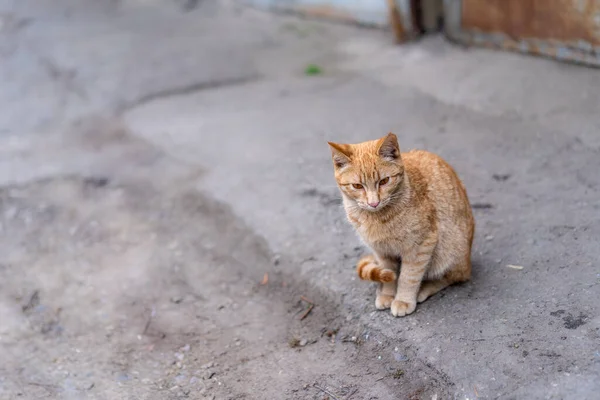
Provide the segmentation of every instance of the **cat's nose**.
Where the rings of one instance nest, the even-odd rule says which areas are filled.
[[[375,208],[381,203],[378,201],[374,202],[368,202],[368,205],[373,208]]]

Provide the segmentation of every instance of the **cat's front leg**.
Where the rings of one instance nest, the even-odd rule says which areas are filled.
[[[390,309],[391,305],[394,300],[397,289],[397,279],[393,279],[392,281],[379,283],[378,288],[376,294],[376,300],[375,305],[378,310]],[[397,271],[398,267],[397,261],[395,260],[388,259],[384,257],[378,257],[378,263],[381,267],[381,268],[394,274],[395,275]]]
[[[432,233],[423,242],[416,250],[405,255],[403,255],[402,264],[395,297],[391,305],[391,312],[396,317],[411,314],[416,308],[418,292],[432,257],[433,251],[437,242],[437,235]]]

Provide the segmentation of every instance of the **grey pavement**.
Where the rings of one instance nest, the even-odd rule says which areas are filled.
[[[5,0],[0,1],[0,211],[0,398],[134,399],[195,398],[295,399],[332,397],[362,399],[595,399],[600,391],[600,70],[508,53],[457,47],[436,36],[398,47],[385,32],[265,13],[232,2],[203,0],[190,9],[186,2],[150,0],[59,1]],[[448,289],[419,306],[415,314],[399,319],[374,310],[374,287],[355,278],[354,262],[365,250],[346,221],[333,177],[327,141],[357,142],[382,136],[395,131],[404,150],[419,148],[438,153],[453,165],[465,183],[476,214],[473,282]],[[317,304],[304,320],[299,295],[310,295]],[[310,77],[302,72],[309,63],[319,64],[324,74]],[[266,272],[270,282],[260,286]]]

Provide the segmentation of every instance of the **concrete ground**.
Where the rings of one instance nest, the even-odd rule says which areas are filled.
[[[0,399],[595,399],[600,389],[600,177],[600,71],[512,54],[456,47],[437,36],[404,46],[392,46],[390,35],[376,31],[267,14],[225,1],[117,0],[0,1]],[[354,261],[365,251],[345,219],[333,178],[327,141],[356,142],[381,136],[390,131],[397,133],[404,149],[421,148],[437,152],[453,164],[466,184],[477,221],[473,282],[448,289],[419,306],[415,314],[399,319],[374,310],[374,287],[355,278]],[[323,67],[323,76],[304,76],[303,69],[311,62]]]

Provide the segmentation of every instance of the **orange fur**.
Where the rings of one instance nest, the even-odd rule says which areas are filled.
[[[396,136],[391,133],[381,139],[355,144],[340,144],[330,143],[336,180],[340,189],[348,219],[374,254],[362,257],[357,264],[357,273],[361,279],[380,282],[375,303],[378,309],[391,308],[392,314],[399,317],[415,311],[416,304],[452,284],[469,280],[471,275],[471,250],[474,232],[474,218],[465,188],[452,167],[437,155],[423,151],[400,152]]]
[[[385,283],[386,282],[391,282],[396,280],[397,276],[395,272],[390,270],[383,269],[376,265],[376,261],[372,255],[368,255],[361,258],[357,264],[357,273],[361,279]]]

